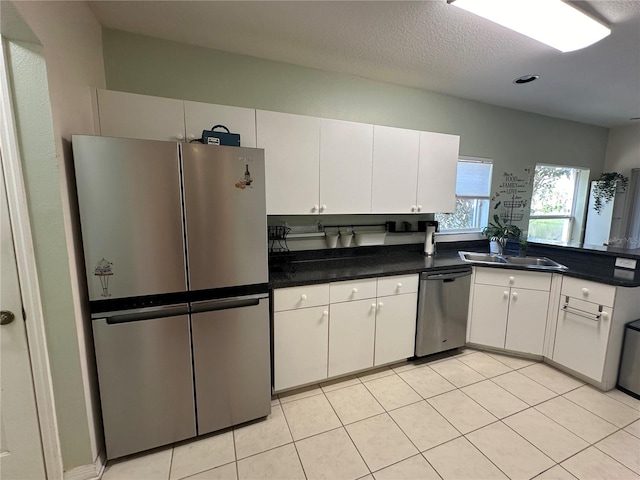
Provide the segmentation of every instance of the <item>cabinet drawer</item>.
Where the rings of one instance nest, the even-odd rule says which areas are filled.
[[[331,303],[337,303],[372,298],[376,298],[376,278],[367,279],[330,283],[330,299]]]
[[[612,307],[615,299],[616,287],[609,285],[599,283],[566,276],[563,278],[561,291],[563,295],[572,297],[597,304]]]
[[[551,283],[551,274],[542,272],[531,272],[507,269],[476,268],[475,283],[507,287],[517,287],[529,289],[549,291]]]
[[[329,304],[329,284],[319,284],[317,285],[311,285],[278,289],[274,290],[274,311],[283,311]]]
[[[377,278],[377,296],[389,296],[410,293],[414,293],[418,291],[419,276],[416,274],[412,274],[408,275],[404,275]]]

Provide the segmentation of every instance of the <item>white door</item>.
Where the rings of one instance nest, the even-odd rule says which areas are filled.
[[[436,213],[451,213],[455,211],[456,197],[456,181],[460,136],[427,132],[420,132],[420,146],[417,197],[417,203],[422,206],[421,212]]]
[[[374,130],[372,196],[372,213],[418,213],[418,208],[416,201],[419,151],[420,132],[411,130],[375,125]]]
[[[265,150],[267,214],[303,214],[320,213],[319,196],[319,153],[320,119],[312,117],[257,110],[256,115],[257,147]]]
[[[320,206],[326,206],[322,213],[333,214],[350,214],[371,213],[371,188],[373,149],[373,125],[368,124],[322,119],[320,134]]]
[[[44,462],[37,416],[33,382],[27,342],[25,324],[22,314],[22,305],[5,189],[4,172],[0,181],[0,223],[2,227],[0,231],[0,308],[2,312],[2,324],[0,328],[0,388],[0,475],[3,480],[45,479]],[[12,314],[14,318],[9,324]]]
[[[327,365],[329,322],[328,305],[294,310],[275,312],[274,317],[273,349],[274,375],[274,389],[277,391],[322,380],[327,378]]]
[[[471,322],[469,337],[469,342],[503,349],[505,345],[506,326],[509,307],[510,288],[506,287],[491,285],[475,284],[472,303]]]
[[[415,345],[416,312],[417,306],[417,293],[410,293],[394,296],[377,297],[377,304],[375,347],[375,365],[381,365],[395,361],[403,360],[414,355]]]
[[[330,309],[329,348],[328,358],[329,356],[328,376],[332,377],[372,367],[374,358],[374,342],[376,315],[375,298],[341,303],[331,304]]]
[[[510,293],[511,297],[510,301],[505,345],[506,349],[527,353],[542,355],[544,342],[549,296],[549,292],[545,291],[511,288]]]

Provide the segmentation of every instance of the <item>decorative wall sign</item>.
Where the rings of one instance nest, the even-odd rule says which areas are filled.
[[[492,205],[490,217],[497,213],[501,221],[507,224],[516,224],[524,220],[529,209],[533,178],[531,167],[525,167],[523,173],[504,172],[496,191],[491,198]]]
[[[113,264],[104,258],[98,262],[94,270],[94,275],[98,277],[101,283],[102,291],[101,296],[106,297],[112,296],[109,292],[109,279],[113,274],[112,268]]]

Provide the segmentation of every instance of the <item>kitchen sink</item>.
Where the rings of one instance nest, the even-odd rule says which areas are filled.
[[[522,266],[535,267],[555,268],[560,269],[566,268],[566,267],[546,257],[522,257],[508,256],[510,257],[505,257],[507,264],[518,265]]]
[[[546,257],[530,257],[508,256],[487,253],[465,252],[460,251],[459,255],[464,262],[497,265],[510,266],[508,265],[525,267],[534,269],[557,270],[562,270],[567,268],[567,267]]]
[[[469,262],[478,263],[492,263],[490,264],[499,263],[506,263],[506,259],[500,255],[494,254],[483,253],[463,252],[459,252],[460,257],[465,261]]]

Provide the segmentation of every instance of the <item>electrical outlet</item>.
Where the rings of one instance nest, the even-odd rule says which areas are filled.
[[[617,257],[615,263],[615,267],[625,268],[630,269],[635,269],[637,264],[637,260],[633,259],[623,258]]]

